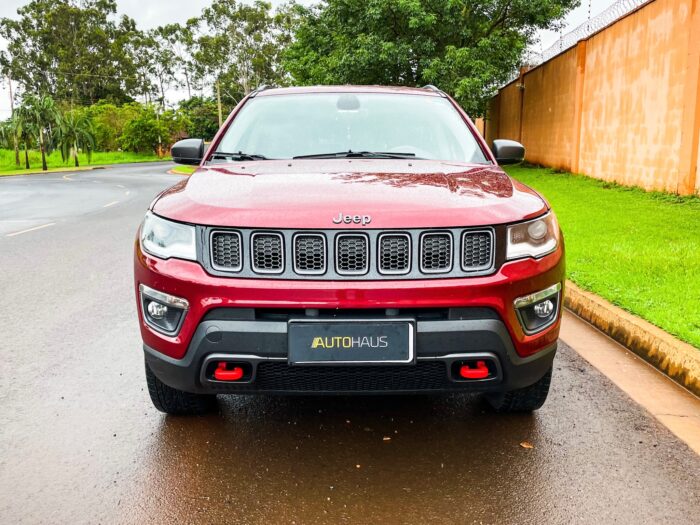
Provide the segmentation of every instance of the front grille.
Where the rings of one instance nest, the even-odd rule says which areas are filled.
[[[284,362],[263,362],[258,365],[254,386],[258,390],[310,392],[397,391],[433,391],[455,389],[460,386],[449,380],[445,364],[437,361],[418,361],[415,365],[409,366],[374,365],[360,366],[325,366],[293,367]]]
[[[342,234],[337,236],[336,241],[336,264],[338,273],[344,275],[361,275],[367,273],[369,257],[368,251],[369,245],[367,236],[360,234]]]
[[[362,230],[332,229],[318,231],[285,229],[273,230],[257,230],[248,228],[226,229],[198,226],[198,253],[207,255],[199,262],[212,275],[251,278],[330,281],[335,280],[393,280],[461,278],[492,274],[503,261],[503,254],[498,249],[498,240],[507,234],[504,226],[469,228],[458,228],[389,230],[367,229]]]
[[[215,268],[227,271],[240,271],[242,267],[241,242],[241,236],[238,232],[232,231],[216,231],[211,233],[211,248],[212,262]]]
[[[382,234],[379,238],[379,271],[384,274],[404,274],[410,272],[411,249],[410,236],[407,234]]]
[[[449,272],[452,267],[452,236],[449,232],[439,233],[427,233],[422,235],[421,242],[421,270],[426,273],[442,273]]]
[[[294,268],[296,273],[303,274],[323,274],[326,269],[326,248],[325,237],[321,234],[297,234],[294,238]]]
[[[462,246],[462,267],[464,271],[480,271],[491,267],[493,263],[492,260],[493,253],[492,244],[492,233],[489,231],[477,231],[469,232],[463,233]]]
[[[253,271],[259,273],[281,273],[284,269],[284,256],[282,235],[275,233],[254,233],[252,237],[253,252],[252,253],[253,263],[252,261]]]

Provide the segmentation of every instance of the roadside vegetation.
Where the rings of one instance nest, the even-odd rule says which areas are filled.
[[[675,196],[616,185],[583,176],[556,172],[550,169],[531,167],[508,167],[509,175],[537,190],[547,198],[555,211],[565,236],[567,255],[567,275],[577,285],[650,322],[700,349],[700,198]]]
[[[494,87],[505,82],[516,69],[538,29],[555,29],[578,0],[544,0],[514,3],[510,0],[478,0],[472,1],[320,0],[313,6],[301,6],[292,1],[273,7],[268,1],[215,0],[184,24],[168,24],[142,32],[131,17],[117,15],[117,0],[27,0],[13,18],[0,18],[0,38],[8,44],[0,54],[0,74],[8,79],[13,104],[12,117],[0,125],[0,148],[12,150],[13,156],[1,155],[0,173],[109,162],[110,156],[98,157],[97,152],[117,152],[116,160],[127,154],[162,158],[174,141],[188,136],[210,140],[226,115],[246,95],[260,85],[325,84],[384,84],[418,86],[432,84],[454,95],[474,118],[483,114]]]

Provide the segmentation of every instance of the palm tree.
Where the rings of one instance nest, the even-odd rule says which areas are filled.
[[[76,110],[72,110],[65,113],[60,119],[56,128],[55,137],[55,141],[64,159],[69,158],[72,152],[74,159],[75,166],[79,167],[78,151],[82,149],[86,152],[89,163],[91,159],[91,153],[95,146],[95,136],[92,122],[84,112]]]
[[[48,169],[46,159],[47,150],[51,147],[51,141],[50,139],[51,131],[59,119],[59,113],[52,97],[45,95],[27,95],[23,100],[20,109],[29,125],[28,128],[34,132],[38,142],[42,158],[42,170],[46,171]]]
[[[13,118],[16,124],[16,136],[19,143],[23,144],[24,148],[25,165],[25,169],[30,169],[30,166],[28,152],[32,139],[35,135],[34,119],[33,115],[28,106],[22,105],[17,109]]]

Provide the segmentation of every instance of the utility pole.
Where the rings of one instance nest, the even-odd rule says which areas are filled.
[[[20,167],[20,159],[19,154],[18,139],[16,129],[13,129],[13,142],[15,155],[15,159],[16,167]],[[9,89],[10,102],[11,114],[11,118],[15,119],[14,118],[15,111],[14,110],[14,101],[12,87],[12,83],[11,79],[8,74],[7,78]]]
[[[221,100],[220,87],[220,83],[218,79],[216,81],[217,100],[218,108],[218,119],[219,127],[221,127],[223,122],[222,121],[222,107]]]

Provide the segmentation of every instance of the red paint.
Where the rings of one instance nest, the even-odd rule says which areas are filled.
[[[334,228],[331,220],[339,211],[372,215],[372,228],[452,227],[502,224],[540,215],[548,209],[546,203],[532,190],[511,180],[499,167],[424,160],[360,159],[306,160],[289,161],[259,161],[248,163],[234,163],[199,169],[196,173],[164,193],[152,208],[156,214],[183,222],[220,226],[280,228]],[[362,225],[347,225],[358,228]]]
[[[550,207],[535,191],[509,178],[496,164],[491,151],[463,110],[448,96],[493,166],[424,160],[374,159],[329,159],[278,160],[206,165],[206,156],[196,173],[163,193],[151,205],[154,212],[166,218],[194,224],[262,228],[328,229],[336,227],[331,221],[339,212],[372,216],[371,228],[401,228],[457,227],[505,224],[536,217]],[[166,292],[188,299],[190,307],[177,337],[163,336],[140,321],[144,344],[178,360],[184,356],[196,328],[208,310],[218,307],[278,308],[351,308],[484,307],[495,309],[506,324],[518,354],[526,357],[554,343],[558,339],[560,321],[535,335],[524,335],[512,305],[516,298],[564,281],[564,248],[561,244],[555,252],[538,260],[526,259],[504,263],[492,276],[450,279],[378,281],[327,281],[229,278],[210,276],[198,263],[175,259],[161,260],[143,253],[137,241],[135,251],[135,282]],[[376,86],[295,88],[284,91],[272,89],[249,95],[233,110],[208,149],[214,152],[226,129],[251,96],[278,96],[284,93],[331,92],[396,92],[428,96],[442,96],[434,92],[412,88],[386,88]],[[342,224],[345,229],[363,229],[361,224]]]
[[[227,362],[219,362],[217,367],[214,372],[214,379],[221,381],[235,381],[239,380],[244,376],[244,372],[242,367],[235,367],[231,369],[227,369]]]
[[[486,379],[489,375],[489,371],[487,366],[484,361],[477,361],[475,368],[471,368],[469,365],[464,365],[460,367],[460,376],[465,379]]]
[[[553,253],[538,260],[526,259],[505,263],[493,275],[469,278],[390,281],[329,281],[245,279],[210,276],[198,263],[176,259],[162,260],[143,253],[137,241],[135,247],[135,286],[141,283],[158,290],[185,298],[189,301],[190,308],[177,337],[168,337],[152,330],[141,321],[141,333],[145,344],[177,359],[182,358],[198,324],[208,310],[218,307],[278,308],[355,308],[488,307],[497,311],[506,324],[517,352],[523,356],[532,354],[558,340],[559,321],[541,333],[529,336],[523,333],[512,305],[514,299],[564,281],[564,252],[561,246]]]

